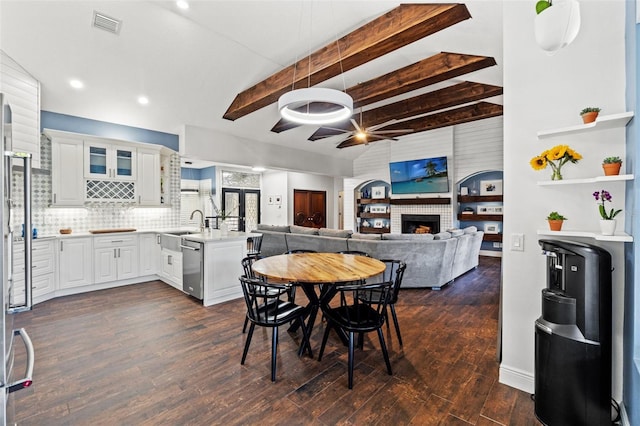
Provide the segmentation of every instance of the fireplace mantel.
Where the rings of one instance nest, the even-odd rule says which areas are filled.
[[[390,204],[395,205],[438,205],[451,204],[451,198],[405,198],[407,199],[399,198],[390,198]]]

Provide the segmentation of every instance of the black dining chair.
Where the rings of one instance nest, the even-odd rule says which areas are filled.
[[[262,258],[261,256],[251,257],[253,256],[248,256],[240,260],[244,271],[244,276],[248,278],[255,279],[259,279],[264,281],[263,277],[256,276],[252,268],[253,263],[258,260]],[[282,284],[287,287],[288,297],[289,302],[295,302],[295,286],[291,284]],[[245,316],[242,332],[245,334],[249,319]]]
[[[404,345],[403,344],[399,324],[395,308],[395,305],[398,300],[399,291],[401,287],[404,274],[406,267],[406,262],[398,260],[383,259],[385,260],[380,260],[386,264],[386,269],[381,275],[380,281],[393,283],[391,291],[389,294],[390,298],[387,303],[389,309],[391,310],[392,318],[400,346]],[[371,300],[361,299],[365,302],[370,303],[377,303],[378,298],[377,295]],[[387,322],[387,326],[389,326],[388,309],[385,308],[383,313]]]
[[[272,382],[276,380],[276,369],[278,334],[278,327],[297,319],[302,329],[303,335],[301,345],[301,354],[306,348],[312,358],[312,352],[306,325],[304,324],[305,308],[288,301],[288,288],[284,285],[270,283],[256,279],[240,276],[240,280],[247,308],[247,318],[251,323],[242,355],[241,364],[244,365],[250,345],[254,330],[256,325],[263,327],[272,328],[271,378]]]
[[[295,250],[290,250],[284,253],[285,254],[290,254],[307,253],[318,253],[314,250],[302,249],[293,249]]]
[[[318,360],[321,360],[331,328],[340,329],[348,333],[348,389],[353,389],[354,347],[356,334],[360,335],[373,331],[377,332],[387,369],[388,374],[392,375],[392,371],[387,349],[382,331],[382,327],[385,321],[384,311],[390,298],[392,282],[380,282],[382,283],[337,285],[336,290],[339,295],[340,304],[336,307],[322,306],[323,312],[327,322],[319,354]]]
[[[247,257],[256,257],[261,255],[262,234],[258,236],[254,236],[247,239]]]

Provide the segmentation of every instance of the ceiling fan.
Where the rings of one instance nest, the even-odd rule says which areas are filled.
[[[335,136],[338,134],[347,135],[337,146],[337,148],[344,148],[362,144],[367,145],[368,143],[387,139],[397,141],[397,137],[414,131],[410,128],[405,129],[383,130],[378,130],[397,122],[396,118],[383,123],[367,127],[362,126],[362,109],[360,109],[360,118],[359,123],[351,117],[350,121],[353,126],[354,130],[348,130],[326,126],[322,126],[323,129],[337,132],[336,134],[332,134],[319,138],[322,139]]]

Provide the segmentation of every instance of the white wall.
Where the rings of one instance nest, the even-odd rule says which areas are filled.
[[[624,0],[601,1],[583,0],[581,4],[582,25],[580,32],[573,44],[552,56],[538,48],[534,40],[534,2],[505,1],[503,10],[504,24],[504,176],[505,213],[504,222],[505,244],[503,251],[503,346],[500,381],[528,392],[533,392],[534,357],[534,322],[540,315],[540,291],[546,285],[545,260],[540,251],[536,229],[547,227],[544,219],[550,211],[557,210],[570,219],[564,225],[569,228],[597,230],[599,217],[595,201],[591,195],[595,190],[606,189],[613,193],[615,207],[622,208],[624,204],[624,183],[590,184],[555,187],[536,186],[538,180],[550,180],[550,170],[534,171],[529,165],[529,160],[546,149],[561,143],[568,144],[584,156],[585,160],[563,167],[565,178],[572,178],[601,175],[600,162],[607,155],[624,155],[624,129],[607,130],[592,134],[538,141],[536,134],[538,130],[559,128],[582,123],[577,113],[585,106],[600,106],[604,115],[625,112]],[[613,397],[619,400],[621,393],[621,328],[623,312],[622,296],[624,269],[622,243],[598,243],[591,238],[582,242],[600,245],[611,252],[614,259],[613,287],[614,301]],[[514,233],[524,233],[524,251],[510,251],[509,236]]]
[[[286,196],[288,192],[287,183],[287,172],[267,171],[262,173],[261,206],[261,223],[271,225],[285,225],[289,224],[288,219],[288,197]],[[280,204],[269,204],[269,197],[275,197],[280,195]]]

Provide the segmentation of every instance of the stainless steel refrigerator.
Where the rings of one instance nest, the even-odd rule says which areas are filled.
[[[3,243],[0,247],[2,261],[0,265],[3,290],[0,294],[1,313],[0,338],[0,352],[4,356],[0,368],[0,382],[2,405],[0,412],[0,425],[13,424],[14,411],[12,393],[31,385],[34,362],[34,352],[32,343],[24,329],[14,329],[12,315],[17,312],[31,309],[32,300],[31,287],[31,251],[32,235],[31,212],[31,154],[12,152],[12,117],[10,105],[6,104],[6,97],[0,92],[0,115],[1,121],[0,135],[2,158],[0,162],[0,176],[4,177],[0,189],[0,197],[2,204],[0,211],[3,233]],[[12,199],[12,169],[14,162],[23,169],[24,199],[18,203],[22,206],[24,230],[22,238],[14,238],[12,214],[17,201]],[[14,300],[13,246],[17,244],[24,244],[25,257],[24,262],[24,295],[18,300]],[[14,336],[19,336],[24,344],[26,357],[24,374],[15,380],[18,368],[14,364]]]

